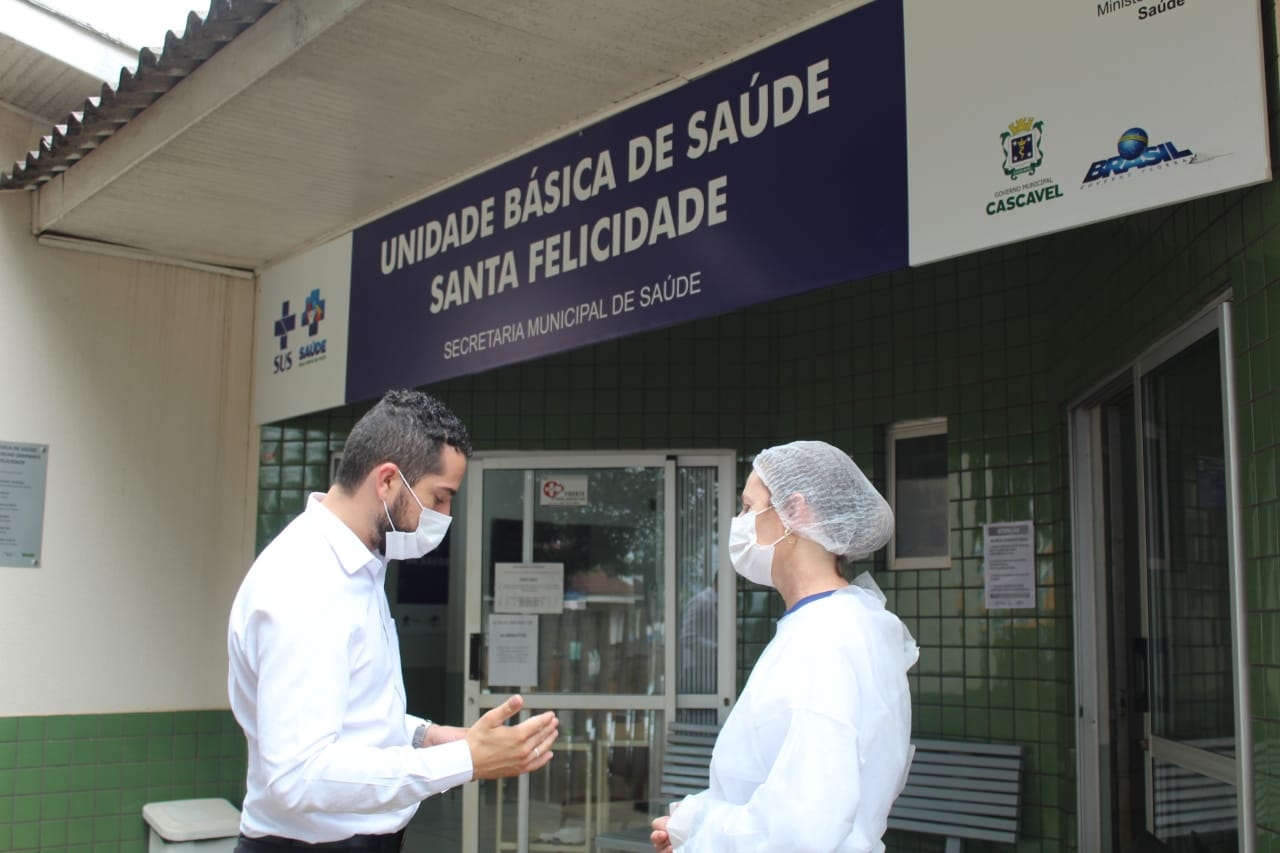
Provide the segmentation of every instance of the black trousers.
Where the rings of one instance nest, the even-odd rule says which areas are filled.
[[[256,838],[240,835],[235,853],[278,853],[282,850],[296,849],[304,850],[355,851],[380,851],[384,853],[401,853],[404,837],[404,830],[397,833],[384,835],[357,835],[344,840],[314,844],[292,839],[271,836]]]

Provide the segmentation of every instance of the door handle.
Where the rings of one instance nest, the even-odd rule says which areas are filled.
[[[481,667],[481,636],[478,632],[470,634],[469,651],[469,676],[471,681],[480,681],[482,678]]]
[[[1144,637],[1139,637],[1133,639],[1133,653],[1132,658],[1135,671],[1135,676],[1133,680],[1135,686],[1134,701],[1134,708],[1137,713],[1149,713],[1150,708],[1148,656],[1148,639]]]

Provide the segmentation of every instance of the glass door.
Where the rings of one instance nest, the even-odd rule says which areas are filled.
[[[1224,301],[1155,347],[1071,409],[1077,720],[1078,827],[1081,850],[1194,853],[1251,853],[1256,849],[1253,768],[1244,623],[1243,540],[1238,494],[1231,305]]]
[[[486,456],[472,461],[466,487],[467,724],[517,691],[525,697],[526,712],[557,711],[561,732],[551,765],[528,777],[466,786],[464,793],[463,851],[591,851],[596,833],[647,824],[660,807],[655,794],[663,730],[668,720],[701,713],[717,722],[733,700],[733,573],[718,571],[733,503],[732,456],[697,458],[650,454],[606,455],[584,453],[571,455]]]
[[[1145,524],[1143,567],[1146,640],[1145,668],[1150,685],[1146,771],[1148,829],[1173,851],[1228,853],[1240,851],[1237,724],[1240,710],[1237,689],[1232,541],[1227,482],[1228,468],[1221,338],[1216,323],[1145,370],[1140,365],[1143,520]]]

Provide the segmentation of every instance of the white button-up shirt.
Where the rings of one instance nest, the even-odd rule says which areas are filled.
[[[384,593],[385,563],[322,503],[323,494],[312,494],[305,510],[258,557],[244,580],[231,610],[228,634],[230,703],[248,741],[247,792],[242,811],[241,832],[250,836],[276,835],[313,843],[338,840],[357,834],[394,833],[409,823],[421,800],[470,780],[474,769],[465,740],[419,750],[411,747],[412,734],[425,720],[407,714],[397,634]]]

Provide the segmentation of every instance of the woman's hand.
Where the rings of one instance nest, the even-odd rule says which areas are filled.
[[[673,848],[668,834],[666,829],[670,816],[663,816],[655,819],[652,823],[653,832],[651,834],[650,839],[657,853],[673,853]]]

